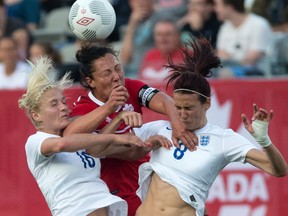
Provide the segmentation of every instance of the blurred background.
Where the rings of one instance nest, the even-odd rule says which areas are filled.
[[[252,115],[252,106],[254,102],[267,109],[273,109],[275,114],[269,129],[270,136],[288,162],[288,123],[288,0],[144,0],[109,0],[116,13],[116,24],[114,32],[104,41],[119,51],[119,58],[127,77],[141,80],[170,94],[170,90],[165,89],[165,78],[169,73],[164,66],[170,57],[175,61],[182,62],[176,47],[194,37],[204,36],[209,39],[222,61],[223,67],[214,71],[212,76],[209,80],[213,89],[212,106],[208,114],[209,121],[224,127],[229,127],[252,140],[241,123],[240,114]],[[71,71],[74,84],[73,88],[66,91],[69,107],[83,91],[79,84],[78,64],[74,56],[81,43],[70,30],[68,16],[73,0],[0,0],[0,138],[0,215],[11,216],[45,216],[51,215],[38,187],[27,167],[24,147],[27,137],[35,130],[23,111],[18,109],[17,101],[25,90],[30,67],[26,60],[32,61],[45,54],[51,57],[56,71],[54,75],[56,79],[61,78],[67,71]],[[277,179],[249,166],[231,165],[224,170],[212,186],[207,203],[209,216],[283,216],[288,210],[288,177]],[[145,122],[165,118],[144,109]]]

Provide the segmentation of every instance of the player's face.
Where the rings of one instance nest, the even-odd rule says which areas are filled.
[[[49,133],[60,135],[63,129],[65,129],[69,123],[69,111],[67,106],[65,97],[61,91],[62,90],[56,89],[58,88],[53,88],[46,91],[41,98],[39,110],[39,112],[32,112],[32,117],[37,121],[41,123],[40,126],[39,130]]]
[[[92,74],[92,79],[90,78],[86,78],[86,80],[89,85],[89,86],[93,88],[93,93],[95,97],[103,102],[106,102],[109,98],[110,95],[113,88],[120,85],[124,85],[124,72],[121,65],[120,64],[118,59],[114,55],[109,53],[93,62],[93,68],[95,68],[95,70]]]
[[[206,123],[207,122],[206,113],[210,106],[210,100],[202,104],[199,99],[199,95],[195,94],[187,94],[177,93],[177,92],[173,94],[173,97],[175,104],[177,110],[181,121],[184,125],[186,130],[194,130],[202,128]]]

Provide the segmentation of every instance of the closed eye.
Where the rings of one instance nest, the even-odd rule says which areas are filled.
[[[176,106],[177,111],[178,110],[183,110],[181,109],[188,111],[193,110],[193,107],[180,107]]]
[[[62,99],[62,103],[66,105],[67,103],[66,98],[64,96]]]

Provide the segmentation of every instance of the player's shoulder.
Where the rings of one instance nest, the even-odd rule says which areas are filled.
[[[142,81],[128,78],[125,78],[125,85],[128,90],[133,89],[135,89],[135,87],[141,87],[147,85],[147,84]]]
[[[28,138],[25,146],[26,150],[31,149],[37,148],[37,146],[42,144],[42,142],[48,138],[52,138],[59,137],[59,136],[43,132],[42,132],[39,131],[34,134],[30,135]]]
[[[168,132],[162,132],[164,131],[162,130],[167,131],[166,127],[169,127],[169,129],[171,128],[170,125],[171,124],[167,121],[161,120],[157,120],[159,121],[154,121],[143,124],[140,128],[135,128],[133,129],[136,135],[142,139],[145,140],[151,136],[159,134],[165,134]]]
[[[94,101],[87,95],[80,95],[77,100],[73,103],[72,114],[71,112],[70,116],[75,116],[75,112],[81,112],[76,114],[84,114],[93,110],[98,107],[99,107],[99,104]],[[83,112],[85,113],[82,113]]]
[[[223,128],[217,125],[208,123],[205,127],[205,129],[201,132],[208,133],[206,132],[213,134],[222,136],[221,135],[225,136],[223,135],[232,135],[236,133],[230,128]]]
[[[80,104],[91,103],[92,101],[89,97],[88,95],[80,95],[77,99],[75,103],[76,104]]]
[[[139,130],[141,132],[146,131],[148,131],[152,132],[153,130],[153,133],[157,133],[162,130],[166,128],[171,129],[171,126],[169,121],[161,120],[155,120],[157,121],[153,121],[145,123],[141,126],[141,128],[135,130]]]
[[[26,150],[32,147],[33,147],[35,140],[39,139],[38,138],[38,137],[37,133],[30,135],[27,140],[25,146]]]
[[[74,107],[73,107],[69,116],[71,118],[72,118],[84,115],[91,112],[92,111],[99,107],[97,104],[93,103],[80,103],[78,104],[74,104]]]

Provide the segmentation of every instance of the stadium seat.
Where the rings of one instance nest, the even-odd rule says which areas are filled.
[[[282,32],[274,32],[273,44],[270,51],[269,55],[270,59],[270,65],[271,75],[274,76],[287,76],[288,74],[288,56],[287,52],[288,48],[288,33]]]
[[[36,41],[48,42],[53,43],[51,44],[66,42],[67,38],[71,37],[75,38],[75,36],[71,30],[69,26],[68,17],[70,9],[70,7],[66,6],[67,7],[63,7],[54,9],[47,14],[46,13],[43,27],[35,30],[31,33]]]

